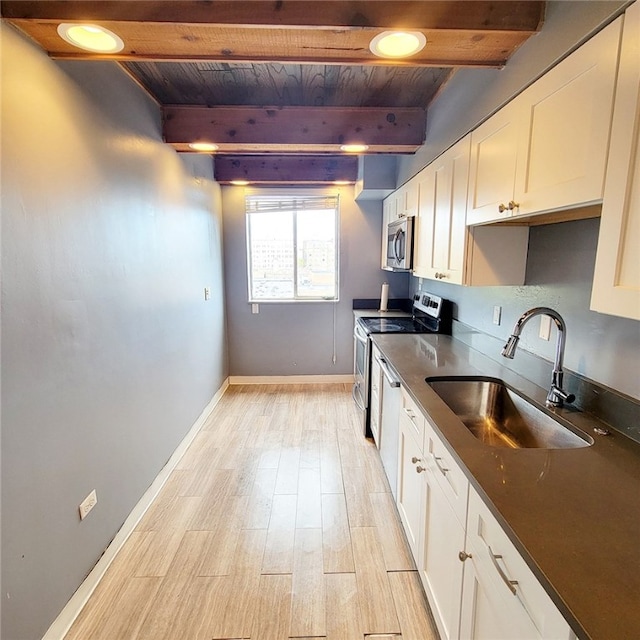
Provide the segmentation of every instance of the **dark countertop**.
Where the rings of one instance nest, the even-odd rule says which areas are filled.
[[[428,376],[455,375],[481,375],[500,378],[539,405],[544,405],[546,391],[488,357],[449,336],[428,334],[412,335],[378,334],[371,337],[399,375],[404,387],[429,417],[475,488],[481,495],[579,638],[610,640],[640,638],[640,445],[614,430],[610,436],[597,436],[592,426],[606,426],[583,413],[567,408],[554,410],[594,438],[595,444],[589,447],[560,450],[495,448],[477,440],[424,380]]]

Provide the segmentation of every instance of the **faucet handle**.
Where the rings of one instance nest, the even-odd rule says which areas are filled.
[[[575,401],[575,394],[568,393],[561,388],[553,384],[552,385],[547,396],[546,405],[551,406],[559,407],[563,406],[563,402],[572,403]]]

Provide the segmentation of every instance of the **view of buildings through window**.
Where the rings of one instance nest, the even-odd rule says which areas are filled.
[[[247,207],[249,297],[251,301],[324,300],[338,298],[337,275],[337,243],[338,197],[305,198],[295,197],[262,198],[255,196],[247,196]]]

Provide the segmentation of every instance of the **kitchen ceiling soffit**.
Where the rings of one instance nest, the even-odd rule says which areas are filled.
[[[426,108],[457,67],[501,68],[518,47],[541,28],[546,2],[466,0],[373,2],[369,0],[335,1],[172,1],[2,0],[2,16],[37,42],[55,59],[113,60],[119,62],[163,107],[165,140],[182,152],[195,140],[215,141],[219,148],[216,154],[252,154],[337,155],[343,143],[363,141],[369,145],[368,153],[413,153],[423,144],[426,127]],[[56,34],[60,22],[96,23],[116,33],[124,42],[124,50],[115,54],[96,54],[74,48]],[[409,58],[391,60],[375,56],[369,49],[370,40],[383,31],[396,29],[421,31],[427,38],[426,48]],[[296,166],[283,161],[277,166]]]

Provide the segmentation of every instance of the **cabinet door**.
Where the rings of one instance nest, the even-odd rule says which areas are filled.
[[[435,277],[450,283],[465,284],[465,268],[468,232],[466,224],[467,201],[469,178],[469,166],[471,137],[467,136],[446,152],[445,157],[447,168],[446,193],[437,194],[436,207],[434,261]]]
[[[419,180],[417,175],[404,185],[404,215],[408,217],[416,217],[418,209],[419,187],[418,188]]]
[[[459,284],[464,284],[465,246],[467,237],[466,216],[470,139],[469,135],[435,160],[420,174],[417,231],[415,247],[414,275]]]
[[[629,8],[624,16],[624,28],[611,137],[611,141],[597,251],[591,302],[591,309],[605,313],[640,320],[640,270],[638,254],[640,243],[640,65],[640,4],[636,3]]]
[[[522,114],[518,152],[514,200],[520,206],[512,212],[514,216],[531,214],[597,203],[602,199],[614,93],[622,19],[618,19],[557,65],[516,98]]]
[[[423,523],[425,484],[423,478],[422,448],[416,440],[414,426],[405,412],[401,412],[399,432],[397,505],[399,514],[412,552],[417,564],[421,561],[420,542]]]
[[[420,572],[423,583],[441,638],[447,640],[458,639],[463,571],[463,564],[457,555],[464,549],[465,531],[430,469],[426,478],[425,515],[422,560]]]
[[[413,276],[428,278],[432,277],[435,208],[434,162],[418,173],[418,206],[414,229],[414,247]]]
[[[504,107],[488,120],[473,131],[471,135],[471,151],[467,216],[467,225],[473,225],[509,218],[509,202],[513,200],[514,191],[520,114],[516,99]]]
[[[467,527],[467,552],[471,555],[465,560],[460,631],[460,637],[481,640],[538,640],[547,639],[566,640],[573,637],[568,625],[485,504],[474,490],[470,488]]]
[[[381,245],[381,269],[390,270],[387,266],[387,228],[389,223],[395,216],[396,199],[394,194],[391,194],[383,200],[382,211]]]
[[[370,392],[369,408],[370,406],[370,427],[375,443],[379,448],[380,440],[379,433],[381,408],[382,388],[382,371],[376,356],[381,354],[375,346],[372,348],[371,365]]]

